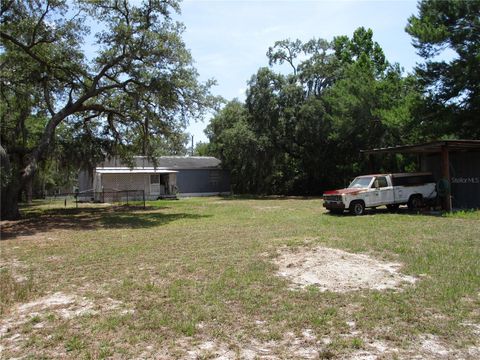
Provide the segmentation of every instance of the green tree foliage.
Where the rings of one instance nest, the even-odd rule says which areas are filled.
[[[234,189],[239,192],[268,193],[318,194],[328,187],[343,185],[353,176],[366,169],[366,161],[359,155],[359,150],[368,148],[395,145],[411,139],[412,129],[416,126],[412,113],[422,98],[412,77],[403,77],[399,66],[389,64],[380,47],[373,39],[373,32],[359,27],[350,38],[343,36],[337,37],[331,42],[321,39],[313,39],[303,45],[299,40],[293,42],[289,40],[277,42],[267,53],[271,65],[289,63],[294,73],[280,74],[263,67],[250,79],[245,104],[235,101],[230,103],[215,116],[207,131],[211,151],[222,159],[226,167],[231,169]]]
[[[53,152],[59,139],[69,144],[64,146],[74,158],[95,160],[96,155],[114,154],[127,156],[131,151],[151,155],[159,142],[181,144],[179,133],[189,119],[198,117],[216,101],[208,92],[212,82],[198,83],[197,73],[192,64],[192,59],[181,38],[183,26],[171,19],[171,13],[180,10],[176,0],[134,2],[107,0],[85,0],[73,3],[62,0],[23,0],[2,2],[0,25],[1,52],[0,56],[1,72],[0,78],[2,107],[0,111],[2,158],[2,217],[14,217],[18,215],[16,199],[19,193]],[[86,58],[81,44],[90,40],[88,22],[96,22],[99,32],[95,34],[95,56]],[[150,140],[153,135],[157,137],[156,144]]]
[[[425,135],[433,137],[449,135],[462,138],[480,138],[480,128],[478,116],[480,112],[480,39],[480,0],[457,0],[453,1],[421,0],[418,6],[419,13],[410,17],[406,29],[413,39],[413,44],[416,48],[419,55],[425,59],[425,63],[418,66],[416,72],[428,96],[427,108],[422,120],[428,123],[425,130],[430,130]],[[449,53],[454,52],[449,61],[441,58],[450,57]]]
[[[247,111],[242,103],[234,100],[225,105],[225,106],[211,121],[206,130],[207,135],[210,141],[210,149],[211,153],[223,160],[223,166],[231,171],[231,175],[235,182],[237,191],[243,193],[247,193],[256,188],[258,179],[256,175],[257,168],[256,157],[261,151],[259,143],[257,138],[247,119]]]
[[[194,156],[211,156],[212,154],[211,155],[210,143],[201,141],[196,143],[194,149],[194,153],[193,151]]]

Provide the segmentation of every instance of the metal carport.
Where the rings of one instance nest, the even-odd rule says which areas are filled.
[[[399,146],[366,150],[361,150],[361,153],[369,156],[370,163],[373,168],[374,160],[373,156],[379,154],[394,154],[398,153],[411,154],[416,154],[419,156],[420,170],[425,171],[432,172],[438,180],[443,179],[448,182],[448,189],[442,205],[445,210],[451,211],[452,207],[459,208],[480,208],[480,140],[440,140],[418,144]]]

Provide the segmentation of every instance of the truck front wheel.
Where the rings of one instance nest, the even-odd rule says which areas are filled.
[[[349,208],[351,213],[357,216],[366,214],[365,213],[365,204],[361,201],[355,201],[350,204],[350,208]]]

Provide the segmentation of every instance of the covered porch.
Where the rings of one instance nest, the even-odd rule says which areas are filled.
[[[156,168],[148,168],[144,167],[140,168],[116,167],[96,167],[93,180],[93,188],[96,193],[122,191],[135,191],[142,192],[147,200],[155,200],[161,198],[176,198],[177,194],[176,175],[177,171],[168,169]],[[108,202],[106,198],[104,201]]]

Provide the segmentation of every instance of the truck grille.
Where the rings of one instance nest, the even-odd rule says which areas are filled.
[[[329,201],[341,201],[342,199],[341,195],[325,195],[324,198],[324,200]]]

